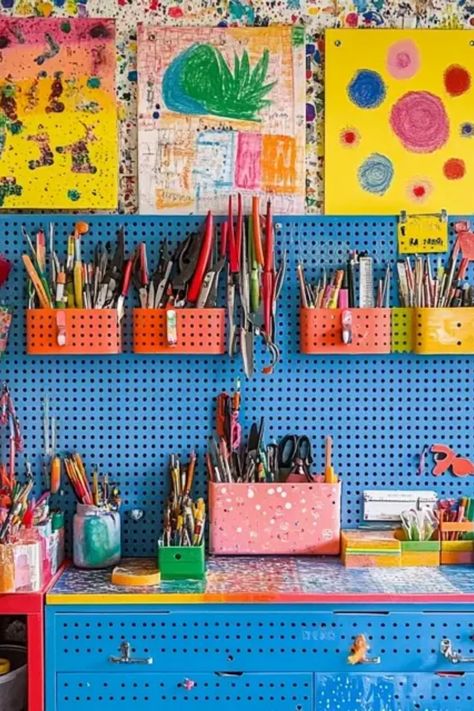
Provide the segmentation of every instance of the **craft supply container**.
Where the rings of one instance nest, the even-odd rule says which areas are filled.
[[[397,307],[391,308],[391,350],[395,353],[400,353],[413,352],[414,348],[414,320],[415,316],[413,308]]]
[[[0,546],[0,594],[5,593],[10,593],[15,591],[15,568],[13,544],[3,543]]]
[[[474,354],[474,307],[456,307],[452,308],[415,308],[414,323],[414,349],[416,353],[426,355],[447,355]]]
[[[451,565],[474,564],[474,522],[467,521],[461,522],[449,522],[441,521],[440,526],[441,550],[440,561],[442,565]],[[465,539],[458,537],[466,535]]]
[[[116,511],[111,511],[91,505],[78,504],[73,519],[73,562],[76,567],[90,569],[97,569],[111,567],[118,563],[121,557],[121,527],[120,514]]]
[[[245,554],[324,555],[338,555],[340,550],[340,514],[341,484],[311,483],[259,483],[255,484],[237,483],[218,483],[210,482],[209,487],[210,529],[210,552],[214,554],[240,555]]]
[[[162,580],[199,579],[204,579],[206,570],[205,563],[205,550],[204,543],[198,546],[164,546],[159,543],[158,550],[158,564]]]
[[[133,349],[136,354],[167,354],[176,355],[183,354],[220,355],[226,352],[225,330],[225,309],[215,308],[179,308],[173,309],[176,316],[176,341],[171,343],[168,335],[167,322],[167,309],[154,309],[134,308],[133,313]]]
[[[122,352],[122,335],[116,309],[30,309],[26,311],[26,323],[27,355],[93,355],[118,354]]]
[[[382,308],[353,308],[349,309],[309,308],[302,307],[300,311],[300,351],[305,354],[383,354],[390,353],[391,347],[391,324],[390,309]],[[352,343],[343,343],[343,318],[344,312],[348,312],[352,322],[351,327]]]

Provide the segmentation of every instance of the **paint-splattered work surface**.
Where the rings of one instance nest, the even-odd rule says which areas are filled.
[[[159,603],[294,602],[391,602],[431,602],[444,601],[474,603],[474,569],[463,567],[379,569],[345,569],[339,561],[316,558],[236,557],[211,557],[207,562],[207,577],[205,581],[162,581],[159,586],[146,588],[124,588],[112,585],[110,571],[84,571],[69,567],[46,598],[49,604],[112,603]]]
[[[140,25],[138,33],[138,72],[139,94],[138,127],[140,212],[146,214],[174,212],[199,213],[209,209],[222,213],[226,211],[228,193],[235,190],[272,197],[275,211],[279,213],[297,213],[304,210],[305,188],[304,156],[305,134],[304,30],[294,27],[240,28],[163,28]]]
[[[113,20],[71,19],[23,19],[2,17],[0,21],[1,73],[0,92],[0,208],[11,210],[16,208],[81,209],[114,209],[118,201],[118,142],[117,105],[115,93],[115,26]]]

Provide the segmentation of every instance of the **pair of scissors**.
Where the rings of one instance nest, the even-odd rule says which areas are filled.
[[[311,473],[311,466],[313,462],[312,445],[310,439],[305,435],[301,436],[293,435],[286,435],[280,442],[278,446],[278,464],[280,479],[281,481],[283,476],[285,481],[290,482],[313,481]]]

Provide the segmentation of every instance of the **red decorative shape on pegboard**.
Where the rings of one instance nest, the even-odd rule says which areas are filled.
[[[117,318],[117,311],[113,309],[74,309],[31,309],[26,311],[26,327],[27,355],[89,355],[118,354],[122,352],[122,345],[121,328]]]
[[[383,354],[390,353],[391,343],[391,324],[390,309],[380,308],[372,308],[366,309],[360,308],[348,309],[352,317],[352,342],[344,343],[342,333],[342,309],[332,309],[300,308],[300,349],[303,354]]]
[[[133,352],[141,354],[191,354],[214,355],[224,354],[226,349],[225,336],[225,309],[215,308],[202,309],[192,308],[180,308],[175,310],[176,322],[177,342],[173,344],[168,343],[167,334],[166,309],[149,309],[135,308],[133,312]]]

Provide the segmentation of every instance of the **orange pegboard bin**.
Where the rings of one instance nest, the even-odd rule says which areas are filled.
[[[154,309],[134,308],[133,313],[133,352],[140,354],[187,354],[220,355],[226,352],[225,329],[225,309],[217,308],[175,308],[177,342],[173,344],[168,343],[167,332],[167,309]]]
[[[85,309],[71,308],[69,309],[29,309],[26,313],[26,349],[28,355],[94,355],[117,354],[122,353],[122,341],[121,328],[118,322],[116,309]]]
[[[300,349],[303,354],[386,354],[391,352],[391,321],[390,308],[359,308],[343,309],[300,308]],[[344,312],[349,312],[352,323],[352,343],[343,343],[342,330],[342,320]]]
[[[419,354],[432,355],[440,354],[445,355],[474,354],[474,307],[452,307],[448,308],[419,308],[415,310],[415,352]]]

